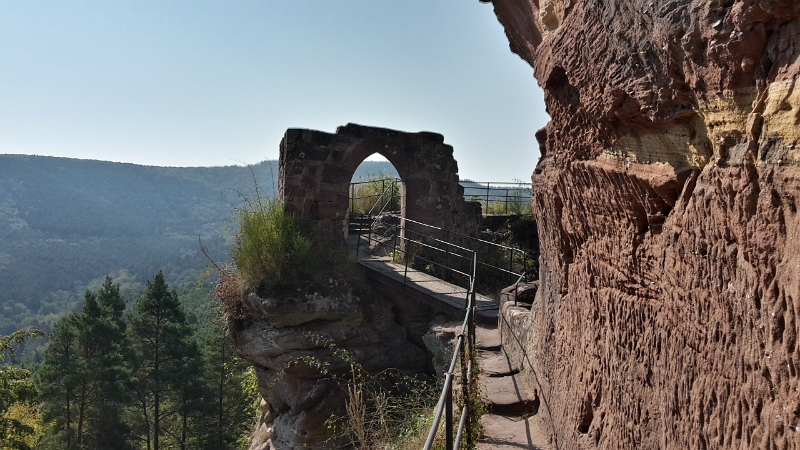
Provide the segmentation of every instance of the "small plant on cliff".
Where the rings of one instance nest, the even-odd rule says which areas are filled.
[[[276,283],[299,272],[308,265],[311,256],[312,240],[304,231],[299,220],[286,212],[283,203],[263,198],[256,189],[254,197],[246,199],[245,207],[239,211],[235,219],[240,227],[231,256],[241,277],[242,288],[246,291],[257,290],[260,286]]]
[[[206,248],[200,243],[201,250],[220,274],[220,279],[215,287],[215,293],[227,316],[232,319],[243,319],[242,300],[248,293],[268,291],[294,285],[301,280],[319,280],[332,273],[342,274],[347,272],[347,249],[343,247],[318,245],[314,238],[314,228],[310,223],[287,212],[282,202],[264,197],[256,182],[252,196],[242,194],[244,206],[236,209],[231,221],[238,230],[230,255],[234,264],[218,264],[209,256]]]
[[[334,359],[324,362],[312,357],[300,357],[290,362],[287,366],[301,364],[317,369],[323,375],[336,381],[347,397],[343,416],[332,415],[327,423],[332,435],[327,443],[334,447],[343,444],[350,448],[365,450],[403,450],[418,449],[423,446],[432,422],[432,417],[441,385],[435,381],[427,381],[408,375],[397,369],[386,369],[377,373],[370,373],[358,362],[355,355],[339,347],[329,338],[310,334],[314,342],[329,349]],[[350,372],[338,372],[332,367],[341,367],[339,362],[345,362]]]

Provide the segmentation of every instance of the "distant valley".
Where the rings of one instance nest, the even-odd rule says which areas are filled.
[[[156,272],[162,269],[169,284],[179,286],[195,282],[207,267],[208,261],[199,250],[200,238],[213,258],[223,261],[235,233],[228,222],[235,208],[242,206],[244,195],[252,195],[255,182],[265,195],[272,197],[278,181],[278,161],[267,161],[247,166],[172,168],[38,156],[0,155],[0,318],[0,334],[7,334],[21,327],[50,328],[53,322],[79,305],[86,287],[97,288],[108,273],[129,298],[136,298]],[[396,173],[389,162],[365,161],[354,176],[358,179],[370,173]]]

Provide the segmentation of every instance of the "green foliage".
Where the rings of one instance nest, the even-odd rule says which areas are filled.
[[[14,347],[22,344],[26,339],[44,335],[42,331],[35,329],[23,329],[14,332],[9,335],[5,336],[0,335],[0,362],[4,361],[6,352],[8,352],[12,357],[14,354]]]
[[[109,276],[97,292],[85,291],[83,312],[72,313],[55,324],[50,343],[44,353],[44,360],[37,373],[45,402],[44,419],[55,423],[50,431],[49,446],[70,449],[112,448],[124,448],[128,429],[122,418],[131,379],[128,363],[131,359],[130,348],[125,333],[127,325],[124,319],[125,302],[120,294],[118,285],[113,285]]]
[[[200,412],[197,407],[202,396],[202,378],[197,376],[201,371],[201,360],[200,352],[176,292],[170,289],[164,280],[163,272],[159,272],[148,285],[145,294],[135,303],[135,313],[130,316],[129,334],[136,355],[134,375],[137,382],[133,394],[135,400],[131,409],[130,421],[136,440],[153,450],[174,446],[184,447],[189,444],[190,434],[189,423],[192,416]]]
[[[0,446],[3,450],[14,449],[28,449],[39,448],[48,429],[48,425],[43,422],[41,413],[42,405],[31,402],[15,402],[0,413]],[[6,424],[14,424],[8,428]]]
[[[37,407],[34,404],[38,394],[29,370],[15,365],[0,366],[0,442],[4,448],[25,450],[31,448],[31,444],[37,440],[36,431],[31,421],[20,415],[18,411]],[[4,361],[6,352],[13,354],[14,347],[23,343],[25,339],[41,335],[41,331],[37,330],[23,329],[14,332],[7,336],[0,335],[0,361]],[[34,416],[33,422],[37,421]]]
[[[488,411],[487,406],[481,397],[479,380],[480,378],[480,366],[478,358],[478,350],[476,346],[468,340],[465,348],[464,357],[460,362],[461,372],[461,380],[469,378],[469,384],[461,383],[461,390],[456,392],[456,398],[459,410],[466,405],[469,413],[470,422],[464,438],[464,442],[467,448],[477,448],[475,444],[483,433],[482,426],[479,419],[483,415]],[[468,369],[472,369],[468,378]],[[467,361],[471,362],[471,365],[467,365]]]
[[[201,448],[212,450],[223,450],[249,447],[249,439],[254,421],[254,411],[257,411],[260,398],[254,372],[250,365],[235,356],[233,345],[223,332],[222,317],[218,316],[205,339],[203,347],[203,355],[205,382],[204,414],[199,422],[199,429]]]
[[[485,214],[490,215],[508,215],[531,214],[532,210],[530,200],[530,196],[526,197],[519,193],[514,193],[506,198],[498,199],[488,205],[485,209]]]
[[[287,367],[300,364],[315,368],[323,375],[333,380],[347,395],[345,416],[332,415],[327,422],[332,435],[328,442],[333,446],[344,443],[350,447],[364,450],[371,449],[417,449],[422,447],[432,422],[432,412],[437,402],[441,386],[438,382],[430,382],[410,376],[397,369],[388,369],[375,373],[368,372],[349,351],[337,347],[330,339],[317,335],[310,335],[317,344],[328,348],[334,357],[350,368],[348,373],[337,373],[332,366],[341,367],[340,362],[323,362],[311,357],[300,357],[289,362]]]
[[[45,402],[42,419],[34,416],[35,406],[16,410],[34,426],[34,435],[40,437],[47,430],[41,447],[46,449],[161,448],[232,449],[242,447],[243,438],[250,431],[258,392],[252,372],[243,361],[235,357],[232,345],[222,331],[219,312],[207,281],[201,280],[180,290],[192,311],[187,314],[177,293],[166,284],[163,273],[158,273],[148,285],[129,316],[125,315],[126,302],[109,277],[96,292],[86,291],[82,311],[69,314],[56,323],[36,378]],[[200,335],[190,321],[205,330]],[[202,336],[201,346],[196,338]]]
[[[350,211],[361,214],[368,214],[371,210],[374,215],[382,210],[393,211],[399,211],[401,207],[400,202],[402,185],[395,175],[390,173],[385,173],[381,171],[376,174],[371,173],[365,178],[358,179],[352,187],[350,195]]]
[[[311,261],[313,241],[299,220],[286,212],[283,204],[262,197],[256,185],[255,195],[247,199],[244,208],[240,210],[235,218],[239,228],[231,255],[240,276],[243,291],[253,291],[261,287],[272,286],[309,270]]]

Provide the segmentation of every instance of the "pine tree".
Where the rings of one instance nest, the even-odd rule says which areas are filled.
[[[40,387],[45,404],[43,414],[46,421],[54,421],[56,426],[51,430],[54,435],[52,440],[67,450],[77,449],[75,438],[76,434],[76,420],[79,401],[79,391],[82,379],[85,375],[85,367],[81,364],[78,337],[78,325],[80,318],[79,313],[73,313],[55,323],[53,330],[50,336],[50,342],[44,353],[44,360],[37,373]]]
[[[216,322],[209,324],[210,331],[204,342],[203,348],[205,367],[205,376],[207,387],[205,433],[203,441],[205,449],[233,449],[239,447],[242,436],[251,431],[253,419],[253,404],[258,396],[247,392],[244,386],[248,364],[234,354],[233,344],[224,334],[220,316]]]
[[[95,293],[87,290],[84,297],[83,312],[71,314],[56,324],[39,373],[40,384],[45,394],[45,418],[55,420],[55,441],[68,449],[89,448],[127,448],[128,428],[124,422],[122,414],[128,402],[131,376],[127,367],[131,359],[131,351],[125,334],[126,324],[123,317],[125,302],[110,278],[106,277],[103,287]]]
[[[198,348],[193,338],[193,330],[187,321],[176,292],[165,283],[163,273],[159,272],[148,285],[145,294],[135,305],[136,313],[131,317],[129,330],[136,357],[135,377],[137,381],[135,413],[138,417],[136,430],[140,440],[148,450],[159,450],[162,446],[162,436],[179,448],[188,448],[190,417],[200,393],[196,386],[196,379],[200,376],[197,364],[201,360]]]
[[[125,300],[120,294],[118,285],[113,285],[110,277],[106,277],[103,287],[94,294],[87,291],[85,298],[80,339],[87,359],[86,363],[88,371],[85,419],[89,425],[81,435],[85,448],[123,448],[128,436],[129,430],[123,419],[123,411],[129,401],[129,393],[131,386],[131,373],[129,366],[132,359],[132,353],[126,334],[127,325],[124,319]]]

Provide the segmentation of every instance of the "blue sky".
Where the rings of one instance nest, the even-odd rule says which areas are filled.
[[[173,166],[207,166],[252,163],[277,158],[280,139],[287,128],[312,128],[330,132],[348,122],[412,131],[433,131],[443,134],[447,143],[454,146],[462,177],[488,181],[529,180],[539,155],[534,133],[549,120],[531,68],[508,49],[508,43],[490,5],[473,0],[432,0],[150,1],[16,1],[0,0],[0,153],[22,153]]]

